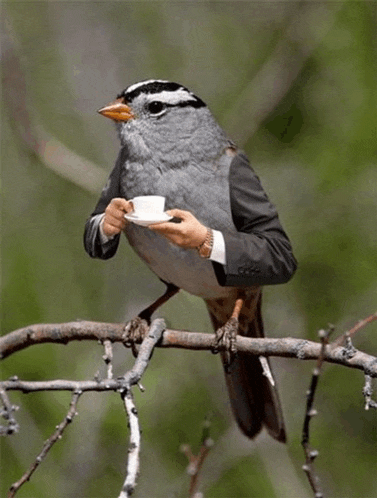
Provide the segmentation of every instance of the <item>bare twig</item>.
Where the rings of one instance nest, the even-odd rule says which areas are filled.
[[[127,473],[119,498],[128,498],[133,492],[135,488],[140,466],[139,458],[141,439],[140,429],[138,417],[138,413],[136,408],[131,390],[126,390],[122,396],[129,421],[130,433],[130,440],[128,452]]]
[[[44,391],[70,391],[74,392],[78,390],[84,392],[118,391],[123,388],[124,384],[123,381],[119,380],[110,379],[86,381],[81,381],[61,380],[61,379],[46,381],[24,381],[17,379],[8,379],[10,380],[0,382],[0,388],[7,390],[14,390],[26,393]]]
[[[113,377],[113,368],[112,364],[113,356],[113,351],[112,344],[110,340],[105,340],[104,343],[105,353],[102,358],[107,366],[107,379],[112,379]]]
[[[333,327],[330,327],[328,331],[322,330],[319,331],[319,335],[321,342],[321,349],[318,357],[316,366],[313,372],[310,388],[307,393],[307,401],[306,410],[303,428],[302,443],[304,450],[306,461],[303,467],[316,498],[323,498],[323,494],[318,477],[315,471],[313,462],[318,455],[318,451],[311,448],[310,443],[310,424],[311,420],[317,413],[313,407],[315,394],[321,369],[325,358],[326,347],[328,343],[329,334],[333,331]]]
[[[210,421],[207,417],[203,425],[203,429],[201,441],[201,446],[197,455],[194,455],[190,446],[191,445],[185,444],[181,446],[181,451],[185,454],[189,461],[189,464],[187,468],[187,472],[191,477],[190,481],[189,494],[189,498],[195,498],[202,495],[197,492],[199,482],[199,478],[200,474],[204,461],[210,450],[213,447],[214,443],[209,434],[210,430]]]
[[[217,342],[215,335],[164,329],[164,320],[155,320],[142,343],[138,357],[133,368],[122,377],[113,379],[112,370],[108,370],[108,378],[85,381],[56,380],[37,382],[19,380],[16,376],[0,383],[0,389],[33,392],[45,390],[68,390],[78,394],[87,391],[118,391],[122,395],[132,428],[129,461],[126,478],[120,497],[130,496],[135,486],[139,465],[140,431],[138,427],[137,414],[130,389],[132,385],[140,385],[139,381],[149,362],[154,347],[175,347],[188,349],[212,351]],[[374,319],[370,317],[353,328],[347,336],[346,347],[337,345],[325,348],[324,341],[320,344],[304,340],[289,338],[282,339],[252,338],[237,336],[237,350],[262,357],[276,356],[318,360],[308,397],[307,411],[303,431],[303,443],[306,449],[307,462],[305,466],[309,465],[309,476],[311,476],[310,467],[317,453],[309,448],[309,422],[314,413],[312,406],[320,368],[325,361],[363,370],[367,376],[364,390],[367,406],[375,407],[375,403],[371,400],[371,378],[377,377],[377,358],[354,349],[350,337],[354,331]],[[35,344],[48,343],[66,344],[74,340],[96,340],[105,344],[105,361],[110,365],[112,355],[111,342],[124,342],[124,324],[103,323],[79,321],[70,323],[56,324],[38,324],[14,331],[0,338],[0,357],[5,358],[16,352]],[[32,468],[22,479],[13,485],[12,490],[16,488],[22,480],[26,481],[52,445],[59,437],[68,421],[65,421],[48,441]],[[197,458],[193,473],[197,475],[208,451],[207,440]],[[192,485],[195,491],[197,479],[196,476]]]
[[[155,319],[152,323],[148,332],[140,347],[138,356],[132,369],[127,372],[120,380],[122,384],[121,393],[129,419],[130,431],[130,441],[127,466],[127,475],[120,494],[118,498],[127,498],[132,494],[135,488],[139,470],[140,438],[140,430],[136,407],[134,403],[131,386],[139,383],[142,376],[148,365],[154,349],[160,340],[165,327],[165,322],[161,319]]]
[[[345,357],[350,358],[351,358],[357,353],[357,349],[353,346],[351,337],[347,331],[344,335],[345,335],[345,342],[344,349],[343,353]]]
[[[361,320],[353,327],[349,330],[344,333],[337,339],[331,344],[331,347],[344,345],[345,342],[346,344],[347,339],[351,339],[357,332],[370,323],[371,323],[376,320],[377,320],[377,311],[366,318]]]
[[[77,413],[76,411],[78,400],[82,393],[81,391],[75,391],[72,395],[70,406],[67,414],[62,422],[57,426],[55,431],[49,439],[45,443],[42,450],[36,458],[34,462],[28,471],[16,482],[11,486],[8,494],[8,498],[14,497],[16,493],[25,482],[29,481],[30,478],[39,465],[44,459],[49,451],[56,442],[61,438],[64,431],[68,424],[72,421],[74,417]]]
[[[123,343],[124,323],[108,323],[84,321],[78,321],[59,324],[37,324],[16,330],[0,338],[0,358],[5,358],[16,352],[36,344],[48,343],[65,344],[75,340],[94,340],[102,342],[106,340]],[[319,357],[321,345],[316,342],[293,338],[282,338],[278,339],[266,338],[249,338],[237,335],[236,346],[238,351],[260,356],[272,356],[292,358],[303,360],[313,360]],[[216,346],[216,335],[166,329],[157,347],[168,347],[198,350],[207,350],[212,351]],[[358,350],[350,359],[345,353],[345,347],[331,344],[325,351],[324,361],[362,370],[372,377],[377,377],[377,367],[376,358]],[[12,388],[7,385],[6,389]]]
[[[155,319],[152,323],[148,332],[148,334],[144,339],[139,350],[139,353],[133,368],[126,373],[123,377],[123,381],[126,389],[128,389],[139,382],[144,372],[148,365],[151,356],[154,349],[160,340],[165,329],[165,321],[162,319]]]
[[[141,345],[139,355],[132,369],[123,376],[117,379],[112,379],[112,370],[108,371],[108,380],[76,381],[62,380],[35,382],[20,381],[16,376],[0,384],[0,395],[7,408],[7,413],[12,411],[5,390],[20,390],[24,392],[31,392],[51,390],[68,390],[73,391],[71,404],[67,415],[62,423],[58,425],[55,432],[46,442],[42,450],[29,470],[15,483],[11,486],[8,497],[13,497],[17,491],[31,476],[56,441],[61,438],[62,434],[69,422],[71,422],[76,413],[76,408],[79,397],[84,391],[104,391],[109,390],[121,392],[129,419],[130,429],[131,429],[127,475],[120,497],[124,498],[130,496],[135,487],[139,468],[140,432],[136,409],[130,389],[132,385],[138,384],[142,375],[147,367],[154,348],[160,339],[165,326],[164,320],[158,319],[153,322],[147,336]],[[105,345],[105,361],[111,366],[112,352],[111,344],[109,339]]]
[[[363,394],[365,398],[365,410],[369,410],[369,408],[372,408],[377,409],[377,402],[373,401],[372,398],[373,391],[372,384],[372,379],[369,374],[365,374],[365,384],[363,390]]]
[[[7,422],[7,426],[0,426],[0,435],[10,435],[16,433],[19,429],[19,425],[13,415],[13,412],[19,408],[16,406],[11,404],[7,394],[4,389],[0,386],[0,398],[3,405],[3,409],[0,414]]]

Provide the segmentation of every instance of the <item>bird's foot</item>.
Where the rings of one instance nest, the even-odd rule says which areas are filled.
[[[224,325],[215,331],[216,340],[216,344],[213,352],[217,353],[219,349],[223,350],[224,365],[226,370],[230,367],[232,361],[237,352],[236,341],[238,330],[239,320],[235,317],[231,317]]]
[[[145,319],[138,315],[136,318],[130,320],[125,326],[123,336],[123,342],[126,347],[131,347],[134,357],[137,357],[138,351],[136,344],[142,342],[148,331],[150,323]]]

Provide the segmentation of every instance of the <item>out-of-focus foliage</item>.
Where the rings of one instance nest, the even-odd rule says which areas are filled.
[[[265,289],[265,321],[268,334],[315,339],[317,330],[332,322],[339,333],[375,310],[377,285],[376,146],[376,2],[21,2],[2,3],[3,56],[2,163],[2,334],[31,323],[72,321],[77,318],[116,322],[132,318],[164,288],[123,242],[115,258],[107,262],[91,260],[82,249],[82,228],[98,197],[80,185],[51,170],[23,141],[16,100],[26,101],[31,122],[77,154],[70,167],[79,172],[84,159],[103,170],[103,182],[114,164],[119,145],[111,123],[95,113],[129,83],[157,77],[182,82],[205,100],[232,138],[244,147],[272,200],[277,204],[282,221],[291,238],[300,267],[290,284]],[[178,451],[182,442],[198,448],[203,418],[212,412],[212,436],[216,443],[206,462],[202,481],[206,497],[305,497],[312,496],[301,469],[303,458],[300,442],[305,400],[312,364],[295,361],[274,360],[290,438],[286,448],[262,435],[256,443],[247,441],[233,428],[219,359],[205,352],[157,351],[143,381],[147,392],[136,395],[143,428],[142,470],[135,497],[187,496],[186,458]],[[79,404],[79,415],[33,477],[19,492],[19,497],[117,497],[125,472],[128,433],[119,395],[84,395]],[[363,411],[363,374],[326,364],[316,404],[319,414],[313,422],[313,443],[321,452],[316,464],[328,497],[376,497],[376,413]],[[25,471],[68,408],[69,394],[23,394],[11,393],[12,402],[19,405],[20,433],[1,442],[2,472],[1,493]],[[102,368],[101,347],[95,344],[43,345],[15,354],[2,364],[3,377],[14,375],[31,380],[55,378],[88,379]],[[212,330],[202,302],[182,292],[160,310],[171,326],[204,331]],[[355,339],[356,347],[377,354],[376,326],[371,325]],[[132,362],[130,352],[118,347],[116,351],[116,376],[124,372]],[[11,51],[17,55],[25,82],[12,80]]]

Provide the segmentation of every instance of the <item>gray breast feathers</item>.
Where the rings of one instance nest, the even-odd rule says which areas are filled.
[[[141,166],[130,168],[126,175],[122,175],[122,194],[128,199],[141,195],[162,195],[166,197],[166,209],[178,208],[189,211],[203,224],[219,231],[232,233],[236,231],[232,220],[230,204],[228,175],[232,157],[224,153],[214,163],[198,165],[190,164],[183,168],[173,168],[168,172],[160,173],[152,168],[152,163],[145,163]],[[129,224],[126,229],[126,235],[130,243],[137,253],[146,263],[161,279],[173,283],[179,287],[195,295],[208,298],[226,296],[229,290],[218,285],[211,261],[200,258],[195,249],[182,249],[168,242],[164,237],[153,232],[147,228]]]

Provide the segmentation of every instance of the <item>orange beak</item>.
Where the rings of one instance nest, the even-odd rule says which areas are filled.
[[[100,114],[111,119],[115,121],[127,121],[135,117],[129,106],[125,104],[123,98],[121,98],[116,100],[110,104],[98,110]]]

